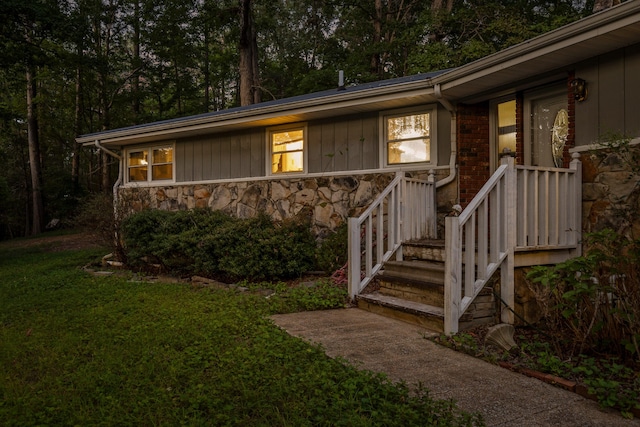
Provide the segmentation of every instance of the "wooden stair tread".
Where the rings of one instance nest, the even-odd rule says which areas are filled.
[[[413,301],[406,300],[374,292],[370,294],[364,294],[358,295],[358,299],[365,300],[369,302],[387,306],[387,307],[409,312],[415,314],[427,316],[444,317],[444,308],[433,306]]]
[[[405,260],[403,261],[387,261],[384,265],[385,269],[391,267],[392,269],[395,267],[405,268],[405,267],[418,270],[439,271],[444,272],[444,263],[436,261],[420,260]]]
[[[445,244],[445,239],[414,239],[416,240],[407,241],[402,244],[404,245],[408,245],[428,247],[439,248],[443,248],[444,250]]]
[[[444,284],[444,264],[439,262],[416,260],[407,261],[390,261],[384,264],[384,268],[379,275],[383,280],[396,281],[407,281],[410,283],[416,283],[433,284],[441,286]]]

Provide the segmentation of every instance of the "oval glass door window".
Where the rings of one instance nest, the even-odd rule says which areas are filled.
[[[568,134],[568,112],[564,109],[560,109],[556,115],[552,131],[552,135],[551,148],[553,161],[556,167],[563,167],[563,154]]]

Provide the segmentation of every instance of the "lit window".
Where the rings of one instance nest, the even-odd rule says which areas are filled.
[[[498,113],[498,151],[499,155],[504,152],[505,149],[509,149],[510,152],[515,153],[516,151],[516,100],[510,100],[497,105]]]
[[[148,153],[145,149],[144,151],[130,152],[129,155],[129,181],[147,181],[148,161]]]
[[[401,116],[387,117],[385,121],[386,129],[387,164],[397,164],[427,162],[431,161],[431,138],[430,117],[430,113],[421,113]]]
[[[287,130],[270,132],[271,162],[271,173],[276,174],[281,173],[300,172],[304,172],[304,130],[300,128]]]
[[[168,147],[157,147],[135,151],[129,151],[128,156],[128,182],[162,181],[173,180],[173,147]],[[151,172],[149,175],[149,169]]]

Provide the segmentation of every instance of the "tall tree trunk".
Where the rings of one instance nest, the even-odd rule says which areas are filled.
[[[260,102],[260,93],[259,88],[260,84],[259,77],[257,55],[257,43],[255,31],[253,24],[251,8],[251,0],[241,0],[240,6],[241,22],[241,32],[239,45],[240,61],[239,67],[240,77],[240,102],[242,106]]]
[[[432,2],[431,9],[433,12],[437,12],[443,10],[445,10],[450,13],[452,10],[453,4],[453,0],[446,0],[446,4],[444,0],[435,0],[433,1]]]
[[[621,1],[619,0],[595,0],[595,2],[593,8],[593,13],[596,13],[605,10],[621,3]]]
[[[381,48],[380,44],[382,40],[383,5],[381,0],[374,0],[375,13],[373,19],[373,28],[374,32],[373,37],[373,44],[375,51],[372,53],[370,61],[370,72],[376,75],[380,78],[382,77],[381,54],[380,50]]]
[[[134,32],[133,37],[133,56],[132,63],[134,70],[138,70],[142,67],[142,63],[140,55],[140,34],[141,30],[140,21],[140,5],[138,0],[134,0],[134,21],[133,28]],[[132,78],[133,102],[134,119],[136,124],[138,124],[140,120],[140,107],[141,103],[140,84],[140,75],[139,71],[136,71]]]
[[[209,47],[210,39],[210,33],[209,24],[205,22],[204,29],[204,83],[203,81],[204,89],[204,112],[210,111],[210,105],[211,101],[210,96],[211,81],[210,70],[210,45]]]
[[[81,131],[82,93],[82,85],[81,81],[82,75],[82,69],[81,62],[79,59],[76,68],[75,102],[74,119],[73,128],[74,136],[80,136]],[[78,144],[74,140],[72,151],[72,168],[71,175],[73,191],[76,192],[79,188],[80,153]],[[82,44],[78,43],[77,50],[78,58],[82,58]]]
[[[26,96],[27,104],[27,126],[29,157],[31,177],[32,215],[32,222],[31,235],[40,234],[44,227],[44,207],[42,193],[42,184],[41,161],[38,132],[39,133],[36,109],[36,92],[35,67],[31,64],[27,64],[26,76],[27,90]]]
[[[110,185],[110,160],[109,156],[106,152],[101,150],[102,164],[101,183],[101,187],[104,193],[110,193],[111,190]]]

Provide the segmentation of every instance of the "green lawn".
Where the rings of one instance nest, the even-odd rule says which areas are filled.
[[[105,253],[102,249],[49,252],[45,247],[16,247],[3,242],[0,246],[0,426],[55,425],[249,425],[280,426],[329,425],[362,426],[377,425],[479,425],[478,420],[460,412],[448,402],[432,401],[426,393],[410,394],[405,386],[392,384],[380,375],[358,370],[325,356],[321,349],[289,336],[272,324],[268,317],[274,307],[263,296],[193,287],[187,284],[160,284],[133,282],[121,277],[93,277],[79,268]]]

